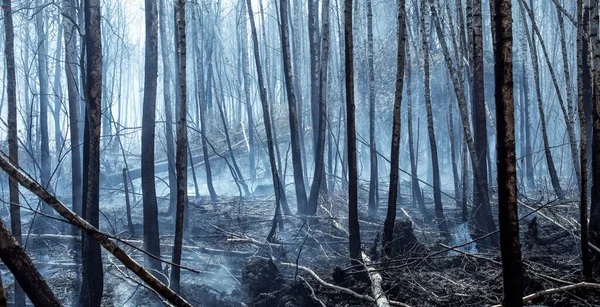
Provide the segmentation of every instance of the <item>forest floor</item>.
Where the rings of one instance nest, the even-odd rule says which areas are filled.
[[[271,225],[274,208],[272,196],[250,200],[223,196],[214,208],[206,198],[191,198],[189,236],[184,241],[182,265],[196,271],[182,270],[182,296],[195,306],[375,306],[367,299],[342,293],[330,286],[340,286],[358,294],[372,296],[370,281],[363,267],[350,267],[347,254],[347,201],[344,195],[334,195],[322,200],[316,217],[284,216],[284,230],[277,233],[277,240],[269,245],[265,239]],[[386,208],[383,204],[377,217],[367,217],[366,199],[360,201],[361,237],[364,251],[375,262],[370,267],[381,274],[383,289],[390,300],[414,306],[487,306],[501,303],[502,293],[501,259],[498,251],[478,251],[474,244],[451,248],[471,241],[467,225],[461,221],[460,212],[452,199],[444,199],[445,211],[453,237],[451,242],[442,241],[434,220],[424,220],[418,210],[409,203],[400,205],[397,214],[396,257],[380,264],[377,253]],[[522,249],[524,265],[526,294],[581,281],[576,202],[560,202],[543,203],[533,200],[520,207]],[[77,299],[80,265],[76,262],[71,233],[65,224],[54,222],[54,234],[24,236],[25,247],[57,296],[67,305],[72,305]],[[148,289],[109,254],[104,252],[105,306],[162,306],[162,299]],[[133,203],[134,234],[128,233],[122,192],[112,192],[101,198],[101,226],[103,230],[128,241],[132,245],[141,247],[142,219],[141,202]],[[542,297],[529,303],[546,306],[589,306],[600,303],[600,290],[575,290]],[[174,220],[166,214],[167,200],[160,201],[161,256],[170,261],[173,241]],[[11,301],[13,283],[12,277],[2,265],[4,284]],[[143,253],[129,246],[121,244],[137,261],[143,262]],[[318,280],[302,267],[309,268],[323,280]],[[433,203],[429,200],[426,207],[433,215]],[[24,211],[24,219],[30,219],[33,214]]]

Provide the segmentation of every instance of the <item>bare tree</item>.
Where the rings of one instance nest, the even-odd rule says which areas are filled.
[[[405,0],[399,0],[397,18],[398,22],[397,33],[398,48],[397,51],[397,67],[395,83],[395,93],[393,114],[392,129],[390,179],[388,199],[388,208],[383,231],[383,252],[385,256],[391,257],[393,234],[395,223],[398,192],[398,176],[400,147],[401,115],[402,94],[404,83],[406,39],[406,21]]]
[[[421,1],[420,23],[421,43],[423,56],[424,86],[424,95],[427,117],[429,141],[433,175],[433,190],[434,196],[435,212],[439,230],[442,237],[449,240],[450,236],[446,219],[443,212],[443,207],[441,201],[441,189],[440,176],[437,145],[434,128],[433,113],[431,102],[430,73],[429,50],[428,36],[429,30],[429,15],[427,10],[428,6],[425,2],[426,0]],[[439,39],[445,39],[441,37]]]
[[[376,202],[378,198],[378,176],[377,153],[375,130],[375,89],[373,38],[373,19],[372,0],[367,0],[367,52],[368,62],[369,84],[369,135],[370,157],[370,180],[368,201],[369,211],[370,215],[375,215],[377,211],[378,203]]]
[[[145,38],[144,90],[143,99],[141,167],[141,180],[143,203],[143,217],[144,249],[148,252],[156,257],[160,257],[160,243],[158,223],[158,209],[156,195],[155,172],[154,168],[155,160],[155,144],[156,110],[157,85],[158,69],[158,17],[157,0],[145,0]],[[145,255],[144,260],[146,266],[154,272],[157,278],[163,277],[161,263],[149,255]]]
[[[175,11],[177,30],[178,35],[177,39],[178,61],[178,81],[179,111],[177,115],[176,160],[177,186],[177,195],[176,218],[174,246],[172,256],[172,262],[178,265],[181,263],[182,246],[184,226],[184,215],[186,214],[187,202],[187,142],[187,113],[186,90],[186,27],[185,0],[178,0],[175,4]],[[171,288],[175,293],[180,293],[180,267],[174,266],[171,271],[170,278]]]
[[[596,245],[600,244],[600,65],[600,42],[598,24],[600,21],[600,16],[598,12],[598,3],[595,1],[590,1],[589,11],[591,12],[590,34],[590,38],[592,54],[592,73],[593,99],[592,119],[593,123],[592,156],[592,181],[590,211],[589,240]],[[595,257],[594,264],[597,268],[600,262],[599,258]]]
[[[349,201],[349,254],[351,261],[355,263],[361,261],[361,245],[358,215],[358,181],[356,151],[355,107],[354,96],[354,79],[353,46],[353,13],[352,0],[344,0],[344,39],[345,61],[345,77],[346,99],[346,137],[348,155]],[[391,181],[390,186],[396,187],[396,185]],[[395,218],[395,208],[392,216]],[[392,163],[392,169],[398,169],[394,167]]]
[[[100,0],[84,0],[85,26],[85,50],[86,54],[85,81],[84,88],[86,104],[86,118],[83,155],[84,175],[83,173],[83,199],[82,212],[86,220],[95,227],[99,226],[100,154],[100,140],[102,108],[102,46],[101,27]],[[82,284],[79,301],[80,306],[100,306],[103,290],[103,271],[100,245],[89,237],[83,236]]]
[[[523,306],[522,266],[519,235],[519,225],[517,203],[517,186],[515,140],[513,78],[513,62],[512,13],[511,0],[495,0],[495,13],[491,21],[495,24],[495,44],[494,60],[497,136],[498,199],[500,239],[502,263],[504,292],[503,305],[508,306]]]
[[[8,107],[7,121],[8,127],[8,153],[10,161],[16,165],[19,163],[17,125],[17,107],[16,84],[16,75],[14,49],[14,34],[12,5],[11,0],[5,0],[3,4],[4,18],[5,46],[4,55],[5,55],[6,81]],[[18,184],[14,179],[9,178],[9,195],[10,203],[11,231],[17,244],[21,244],[21,220],[19,202],[20,202]],[[15,296],[14,303],[16,307],[20,307],[25,306],[25,296],[23,290],[17,281],[15,288]]]
[[[304,183],[304,179],[298,127],[298,119],[295,93],[293,83],[292,69],[289,37],[288,6],[286,0],[281,0],[279,4],[281,25],[281,38],[283,65],[288,104],[289,114],[291,143],[292,161],[296,194],[297,208],[297,213],[308,213],[306,189]]]

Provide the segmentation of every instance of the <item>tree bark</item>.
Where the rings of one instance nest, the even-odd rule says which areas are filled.
[[[165,122],[165,128],[166,150],[168,164],[169,186],[169,196],[170,200],[169,205],[169,212],[174,212],[175,210],[177,199],[177,192],[175,162],[175,148],[173,136],[172,120],[173,122],[171,95],[172,86],[171,83],[172,64],[168,48],[168,43],[166,31],[167,15],[164,0],[159,0],[159,28],[161,49],[163,68],[163,91]]]
[[[592,121],[593,128],[592,129],[593,136],[592,143],[592,181],[590,211],[589,239],[593,245],[600,244],[600,65],[600,43],[598,25],[600,18],[598,11],[598,4],[594,1],[590,1],[591,4],[589,10],[591,12],[590,35],[592,54],[593,96]],[[594,260],[594,265],[596,270],[600,265],[600,261],[597,255]]]
[[[507,306],[523,306],[522,266],[519,235],[519,224],[517,202],[517,186],[515,140],[514,109],[513,76],[512,8],[511,0],[495,0],[495,13],[491,22],[495,24],[495,45],[494,60],[497,136],[498,199],[500,238],[503,276],[504,295],[503,304]]]
[[[405,0],[399,0],[398,5],[397,20],[398,24],[397,31],[397,67],[395,83],[395,90],[392,129],[391,155],[390,170],[390,180],[388,198],[388,208],[384,225],[382,245],[384,256],[391,257],[393,234],[395,223],[398,193],[398,175],[400,147],[401,117],[402,94],[404,83],[406,39],[406,21]]]
[[[281,0],[279,4],[281,24],[281,43],[284,73],[288,104],[289,114],[292,159],[294,179],[296,193],[297,209],[297,213],[308,213],[306,189],[304,183],[304,178],[302,166],[302,161],[298,127],[298,118],[296,104],[296,98],[294,90],[293,81],[289,38],[288,13],[288,9],[287,0]]]
[[[8,156],[11,162],[18,166],[19,160],[18,154],[17,113],[16,80],[16,75],[14,51],[14,37],[13,16],[11,0],[5,0],[3,5],[4,17],[5,47],[4,53],[5,57],[7,98],[8,101],[7,106],[8,112],[7,116],[8,130]],[[9,188],[11,231],[17,243],[21,245],[21,222],[19,202],[20,202],[18,183],[13,179],[9,177]],[[15,288],[15,298],[14,302],[16,307],[25,307],[25,296],[23,290],[17,282]]]
[[[158,64],[158,23],[157,0],[145,0],[145,49],[143,109],[142,122],[141,180],[143,203],[143,225],[144,249],[151,254],[160,258],[160,246],[158,220],[158,209],[156,197],[154,163],[155,165],[155,147],[156,107]],[[144,255],[144,260],[145,266],[152,270],[157,278],[161,278],[162,274],[162,266],[160,262],[148,255]]]
[[[172,255],[172,262],[178,265],[181,263],[181,259],[184,225],[184,216],[186,213],[188,199],[187,194],[187,114],[186,87],[186,27],[185,0],[178,0],[175,4],[175,12],[178,37],[177,37],[178,63],[178,80],[179,112],[177,116],[176,157],[177,191],[176,221],[175,232],[174,247]],[[172,267],[170,276],[171,288],[175,293],[180,293],[180,271],[179,267]]]
[[[316,214],[318,205],[318,200],[319,194],[322,189],[326,185],[321,183],[326,181],[325,174],[325,159],[324,155],[325,145],[325,136],[327,120],[327,90],[328,74],[329,52],[329,37],[330,33],[329,24],[329,0],[323,0],[321,14],[322,12],[322,35],[321,50],[320,55],[321,55],[319,88],[320,97],[319,108],[318,112],[319,116],[319,124],[316,155],[313,183],[311,187],[308,203],[308,213],[312,215]]]
[[[564,199],[564,193],[561,187],[552,156],[549,143],[549,140],[546,127],[546,118],[544,113],[543,106],[539,72],[539,66],[535,42],[535,37],[533,33],[529,34],[529,30],[526,28],[525,30],[531,53],[534,76],[536,87],[536,91],[538,111],[540,116],[540,120],[543,143],[548,169],[554,191],[556,195],[559,199]],[[520,10],[523,20],[525,20],[524,9]]]
[[[266,135],[269,159],[276,201],[275,216],[273,219],[273,224],[270,232],[267,237],[267,241],[271,242],[273,238],[278,223],[282,223],[280,219],[282,193],[283,189],[280,189],[280,183],[275,156],[273,137],[271,123],[268,100],[262,70],[258,39],[251,3],[251,0],[246,0],[246,5],[250,22],[256,68],[257,72],[259,89]],[[287,205],[283,208],[284,213],[288,214],[290,211]]]
[[[437,10],[433,4],[431,8],[436,30],[444,56],[447,68],[451,75],[462,121],[465,139],[471,160],[472,169],[475,179],[474,187],[483,195],[482,200],[482,205],[481,210],[483,210],[484,222],[480,225],[484,225],[483,234],[491,233],[496,231],[496,226],[492,216],[491,209],[484,181],[486,180],[479,171],[479,166],[480,160],[476,153],[472,134],[471,133],[470,122],[467,109],[466,97],[463,89],[464,83],[462,79],[462,75],[456,71],[449,53],[448,47],[443,37],[444,37],[440,22],[437,16]],[[480,241],[480,245],[486,247],[496,246],[498,242],[497,235],[491,235],[486,240]]]
[[[344,0],[344,39],[345,61],[345,78],[346,100],[346,124],[348,160],[349,191],[349,255],[352,263],[361,262],[361,245],[358,215],[358,178],[357,169],[356,146],[355,112],[354,91],[353,39],[353,13],[352,0]],[[397,187],[391,181],[390,186]],[[395,218],[395,208],[392,217]],[[396,169],[393,164],[391,169]]]
[[[375,105],[374,62],[373,39],[373,20],[372,0],[367,0],[367,52],[368,62],[369,84],[369,133],[370,155],[370,175],[368,200],[369,214],[372,215],[376,215],[378,204],[376,201],[378,197],[378,176],[377,151],[375,129]]]
[[[253,111],[250,94],[250,78],[248,52],[248,40],[247,19],[242,17],[241,24],[241,37],[242,45],[241,56],[245,102],[247,114],[247,131],[248,137],[249,157],[250,179],[255,181],[256,177],[255,155]],[[244,8],[246,1],[242,0],[242,11]]]
[[[486,208],[482,201],[484,199],[489,199],[489,195],[480,196],[481,193],[488,193],[489,187],[487,180],[488,176],[487,160],[488,148],[487,126],[485,100],[484,71],[483,32],[482,25],[483,21],[482,12],[482,0],[474,0],[472,19],[473,23],[472,34],[472,57],[471,61],[472,71],[471,101],[472,111],[473,135],[476,155],[479,159],[479,166],[478,171],[483,179],[484,192],[479,192],[479,189],[473,189],[473,223],[475,227],[474,233],[478,236],[484,235],[487,231],[485,215]]]
[[[86,56],[85,69],[86,73],[84,86],[86,105],[86,117],[84,143],[83,208],[83,213],[87,222],[97,228],[99,227],[99,196],[100,164],[100,140],[102,109],[102,48],[100,0],[84,0],[85,26],[85,46]],[[103,292],[103,270],[100,245],[84,234],[83,238],[82,269],[82,284],[79,301],[80,305],[85,307],[100,306]]]

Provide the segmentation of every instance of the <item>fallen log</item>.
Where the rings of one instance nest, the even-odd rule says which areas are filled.
[[[366,253],[362,252],[362,256],[369,278],[371,282],[371,290],[376,303],[377,307],[389,307],[390,303],[387,298],[385,292],[382,287],[382,278],[381,274],[377,271],[373,269],[372,264],[373,264],[370,258]]]
[[[132,258],[106,235],[73,212],[36,182],[31,179],[19,169],[12,164],[4,155],[0,155],[0,167],[12,178],[19,182],[19,184],[33,193],[50,206],[71,223],[79,228],[99,243],[103,247],[112,254],[128,268],[154,290],[174,305],[179,306],[193,306],[165,285]]]

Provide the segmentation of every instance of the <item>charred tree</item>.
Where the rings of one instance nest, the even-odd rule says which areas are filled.
[[[591,48],[592,52],[593,98],[592,118],[593,126],[592,131],[593,135],[592,144],[592,181],[590,211],[589,240],[595,245],[600,244],[600,65],[600,42],[598,24],[600,17],[598,11],[598,4],[594,1],[590,1],[591,5],[589,10],[591,13],[590,34]],[[600,260],[596,255],[594,262],[595,269],[599,267]]]
[[[8,106],[7,122],[8,126],[8,157],[11,162],[18,166],[19,160],[18,150],[17,117],[16,75],[14,48],[14,33],[12,5],[11,0],[5,0],[3,4],[4,17],[5,51],[4,49],[6,73],[6,83]],[[11,231],[17,244],[21,244],[21,220],[19,202],[20,204],[18,183],[13,179],[9,177],[9,193],[10,207]],[[14,303],[16,307],[20,307],[25,306],[25,294],[17,281],[15,288],[15,298]]]
[[[285,84],[287,95],[289,114],[291,143],[292,161],[297,204],[297,212],[304,214],[314,210],[310,210],[307,206],[307,198],[302,165],[302,160],[298,127],[298,119],[296,102],[296,98],[294,90],[290,48],[289,35],[288,9],[287,0],[281,0],[279,4],[281,25],[281,43]],[[314,211],[316,212],[316,206]]]
[[[176,156],[177,194],[176,219],[174,245],[172,256],[172,262],[178,265],[181,264],[181,260],[184,225],[184,216],[186,213],[188,199],[187,194],[187,114],[186,87],[186,27],[185,0],[178,0],[175,4],[175,12],[177,29],[178,71],[177,81],[178,87],[179,105],[177,117]],[[171,289],[176,293],[180,293],[180,268],[173,265],[170,275]]]
[[[158,222],[158,209],[156,196],[155,173],[155,142],[156,108],[158,66],[158,21],[157,0],[145,0],[145,38],[144,90],[143,99],[141,153],[141,180],[143,204],[143,226],[144,248],[145,250],[156,257],[160,257],[160,244]],[[144,260],[145,266],[154,272],[155,276],[159,279],[162,275],[162,266],[160,262],[149,255],[145,255]]]
[[[430,72],[428,33],[430,33],[429,25],[430,23],[428,11],[428,4],[425,3],[426,0],[421,1],[420,17],[421,49],[423,56],[424,88],[424,99],[426,108],[428,128],[429,144],[432,165],[433,185],[433,189],[436,220],[441,236],[446,239],[450,238],[447,222],[444,215],[441,199],[441,187],[439,165],[437,145],[434,127],[433,113],[431,101]]]
[[[165,5],[165,0],[159,0],[159,29],[163,70],[163,92],[165,123],[165,128],[166,150],[168,164],[169,200],[169,210],[172,214],[175,210],[177,199],[177,179],[175,167],[175,147],[173,137],[173,121],[171,95],[172,86],[171,83],[172,64],[168,48],[168,38],[166,33],[167,15]]]
[[[495,14],[492,18],[492,23],[495,23],[495,48],[494,57],[497,141],[498,196],[500,240],[503,276],[504,295],[503,304],[507,306],[523,306],[522,262],[520,248],[517,200],[518,195],[517,188],[514,112],[513,74],[513,65],[512,10],[511,0],[495,0]]]
[[[86,53],[84,95],[86,102],[86,117],[83,154],[83,164],[84,168],[83,181],[83,197],[82,212],[86,220],[95,227],[99,227],[100,153],[100,143],[102,100],[102,44],[101,29],[100,0],[84,0],[85,26],[85,49]],[[79,305],[86,307],[100,306],[103,290],[103,271],[100,244],[84,234],[83,238],[82,269],[82,283],[79,301]]]
[[[374,67],[373,34],[373,20],[372,0],[367,0],[367,51],[368,63],[369,85],[369,135],[370,157],[370,175],[368,200],[369,214],[374,215],[376,214],[378,205],[377,201],[378,197],[378,175],[377,152],[375,129],[375,86]]]
[[[349,255],[352,263],[356,263],[361,261],[361,245],[358,215],[358,179],[357,168],[356,145],[355,111],[354,92],[353,30],[353,13],[352,0],[344,0],[344,33],[345,67],[346,110],[346,138],[348,155],[349,201]],[[395,199],[394,202],[394,209],[392,218],[395,219]],[[391,183],[390,186],[396,188],[396,183]],[[394,167],[392,163],[392,169],[398,169]],[[403,69],[399,72],[403,72]]]
[[[247,19],[242,17],[241,24],[241,56],[243,80],[244,94],[247,117],[247,136],[249,159],[250,177],[251,181],[256,179],[255,152],[254,132],[253,111],[250,93],[250,71],[248,55],[248,40]],[[247,1],[241,0],[242,10],[244,10],[245,2]]]
[[[319,193],[325,185],[320,183],[326,181],[325,174],[325,160],[324,156],[325,144],[325,138],[327,119],[327,88],[328,74],[329,52],[329,0],[323,0],[321,14],[322,12],[321,49],[320,53],[321,57],[320,68],[319,92],[320,96],[318,113],[319,117],[318,133],[316,155],[313,183],[311,187],[308,203],[307,213],[313,215],[317,212]]]
[[[395,91],[393,115],[392,128],[390,179],[388,199],[388,209],[384,225],[382,246],[384,255],[391,258],[393,234],[395,224],[398,192],[398,181],[399,159],[400,148],[401,114],[402,94],[404,82],[405,64],[406,36],[406,21],[405,0],[398,0],[397,26],[397,67],[395,83]],[[351,18],[351,16],[345,18]]]

